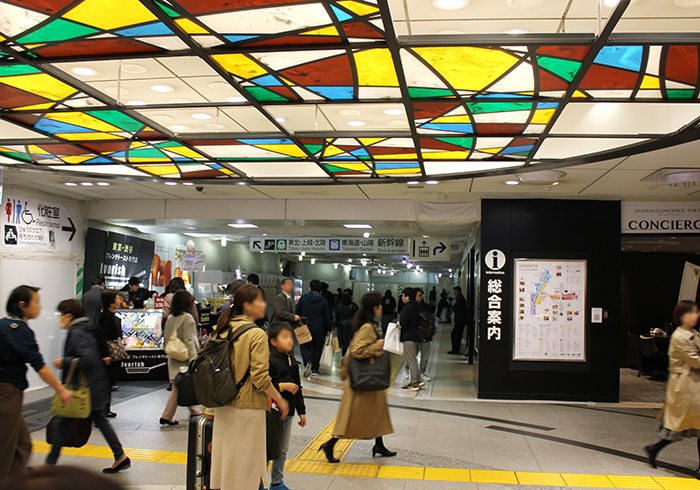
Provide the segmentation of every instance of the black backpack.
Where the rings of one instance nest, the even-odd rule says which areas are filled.
[[[228,332],[227,338],[222,339],[220,332],[210,340],[195,360],[190,369],[198,403],[208,408],[222,407],[231,403],[237,396],[250,374],[249,369],[239,384],[235,384],[235,375],[231,361],[231,357],[236,354],[228,350],[237,339],[248,330],[259,327],[252,323],[241,327],[233,334],[231,326],[224,332]]]
[[[433,314],[429,312],[425,311],[418,312],[418,327],[416,331],[416,337],[419,342],[428,342],[432,340],[436,333],[435,318]]]

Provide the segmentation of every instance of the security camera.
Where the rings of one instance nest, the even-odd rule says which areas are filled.
[[[204,188],[205,187],[199,186],[196,187],[197,192],[203,192]]]

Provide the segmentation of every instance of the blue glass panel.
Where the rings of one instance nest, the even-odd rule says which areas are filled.
[[[334,100],[344,100],[353,98],[353,87],[346,86],[330,87],[307,86],[305,88],[313,92],[315,92],[329,99]]]
[[[503,93],[494,93],[492,94],[483,94],[475,96],[480,99],[487,98],[521,98],[528,99],[534,97],[530,95],[513,94]]]
[[[283,84],[272,75],[266,75],[255,78],[250,80],[262,86],[282,86]]]
[[[636,71],[641,69],[643,50],[643,46],[604,46],[595,59],[595,63],[608,66]]]
[[[339,21],[342,22],[349,19],[352,19],[352,16],[344,11],[334,6],[331,6],[331,7]]]
[[[258,36],[235,35],[227,35],[223,37],[225,38],[231,42],[234,43],[249,39],[252,39]]]
[[[101,163],[114,163],[109,160],[103,157],[99,157],[83,162],[84,164]]]
[[[350,153],[355,156],[361,157],[362,156],[370,156],[364,148],[360,148],[351,152]]]
[[[44,118],[36,124],[35,128],[52,134],[61,133],[94,133],[94,130],[70,124]]]
[[[171,30],[166,26],[162,23],[159,22],[131,28],[120,30],[115,33],[125,36],[134,37],[138,36],[161,35],[168,35],[173,34]]]
[[[525,146],[516,146],[512,147],[504,148],[500,153],[505,155],[510,154],[522,152],[527,152],[531,151],[534,147],[534,145],[529,145]]]
[[[558,107],[558,103],[538,103],[537,105],[537,109],[550,109],[554,108],[555,109]]]
[[[464,124],[438,123],[433,123],[429,124],[425,124],[420,127],[423,129],[429,129],[454,132],[469,133],[473,133],[473,126],[470,124]]]

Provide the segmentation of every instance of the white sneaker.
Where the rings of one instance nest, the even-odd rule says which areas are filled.
[[[427,382],[421,379],[418,383],[417,387],[423,387],[426,383]]]
[[[429,382],[433,380],[432,379],[430,376],[425,375],[421,375],[421,381],[425,382]]]

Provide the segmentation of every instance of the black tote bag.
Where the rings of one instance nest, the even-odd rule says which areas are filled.
[[[390,353],[383,350],[381,356],[364,359],[356,359],[351,355],[349,355],[349,376],[351,389],[355,391],[382,391],[388,389],[391,385],[391,368]]]
[[[64,447],[72,447],[79,448],[84,446],[88,441],[90,437],[92,429],[92,419],[90,417],[82,419],[75,419],[65,443],[64,442]],[[47,425],[46,430],[46,439],[49,444],[53,444],[53,440],[56,429],[56,423],[60,417],[54,416]]]
[[[270,411],[266,413],[267,451],[267,460],[270,461],[278,459],[281,455],[282,435],[282,423],[281,414],[274,406]]]

